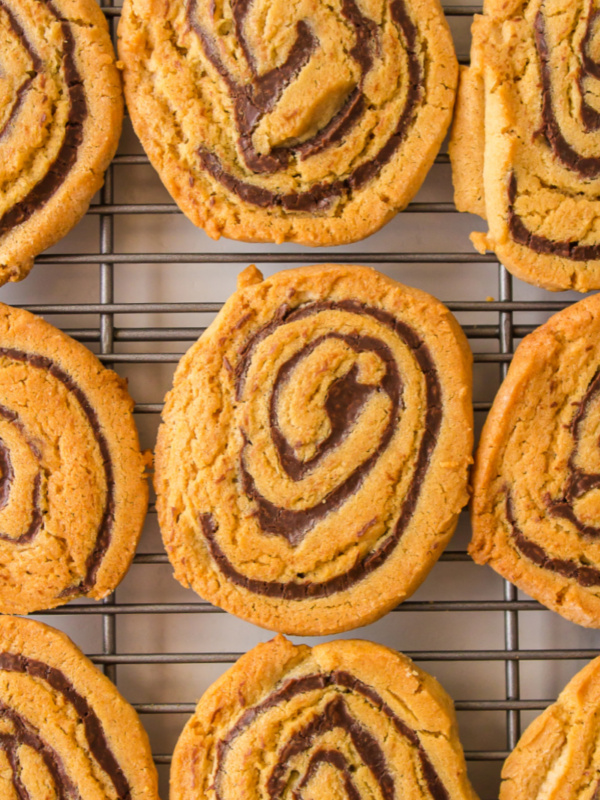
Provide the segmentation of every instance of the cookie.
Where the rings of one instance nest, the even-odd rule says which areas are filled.
[[[0,304],[0,613],[25,613],[55,607],[79,595],[99,599],[109,594],[123,577],[134,555],[147,508],[148,488],[132,414],[133,404],[122,379],[102,366],[92,353],[53,326],[27,312]]]
[[[158,800],[156,771],[153,763],[147,736],[134,710],[123,698],[112,683],[102,675],[66,635],[38,622],[3,616],[0,620],[0,796],[12,800],[140,800]]]
[[[285,0],[233,0],[221,3],[204,0],[164,3],[159,0],[125,0],[119,31],[119,54],[124,64],[125,93],[134,128],[159,175],[182,211],[213,238],[224,236],[245,241],[331,245],[356,241],[378,230],[414,197],[435,157],[450,121],[457,81],[457,64],[450,33],[438,0],[304,0],[293,5]]]
[[[215,799],[278,800],[283,797],[327,800],[373,798],[416,800],[477,800],[468,780],[451,699],[435,679],[416,667],[410,659],[385,647],[365,641],[337,641],[316,646],[294,646],[281,636],[248,652],[206,691],[179,739],[174,752],[171,774],[171,800]]]
[[[527,729],[503,766],[500,800],[536,800],[540,798],[571,800],[593,800],[600,795],[598,732],[598,714],[600,710],[600,658],[596,658],[577,674],[572,679],[558,697],[557,702],[547,708]]]
[[[238,291],[231,297],[211,326],[180,362],[166,403],[157,442],[155,480],[159,523],[176,578],[208,600],[245,619],[279,632],[314,635],[346,630],[377,619],[417,589],[449,540],[467,496],[467,472],[472,449],[471,356],[463,333],[448,310],[428,294],[403,286],[367,267],[325,265],[284,271],[265,280],[254,266],[241,273]]]
[[[600,453],[598,447],[600,427],[600,295],[594,295],[560,312],[520,343],[505,380],[495,400],[482,433],[474,470],[472,515],[473,537],[469,550],[476,563],[489,563],[496,571],[554,611],[581,625],[600,628]]]
[[[472,240],[478,251],[492,250],[513,274],[525,281],[552,290],[574,289],[583,292],[600,287],[600,63],[598,57],[600,38],[600,17],[594,4],[583,0],[484,0],[484,16],[475,16],[470,68],[462,70],[458,101],[450,148],[457,209],[478,214],[488,221],[489,232],[472,234]]]
[[[115,152],[120,134],[123,109],[121,84],[106,20],[95,0],[0,0],[0,209],[0,284],[23,279],[31,269],[34,257],[66,234],[85,213],[93,196],[103,183],[103,174]]]

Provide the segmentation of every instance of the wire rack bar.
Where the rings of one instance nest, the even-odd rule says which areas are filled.
[[[112,606],[102,606],[75,603],[39,613],[41,615],[67,615],[73,613],[84,615],[113,614],[187,614],[226,613],[208,603],[199,600],[191,603],[116,603]],[[491,611],[502,612],[511,610],[530,611],[546,611],[545,607],[535,601],[529,600],[490,600],[486,601],[407,601],[394,609],[389,613],[434,612],[474,612]]]
[[[549,658],[557,660],[589,660],[598,654],[597,650],[545,650],[522,650],[518,651],[494,650],[470,651],[408,651],[404,652],[412,659],[421,662],[486,661],[503,661],[509,664],[517,664],[522,661],[537,661]],[[93,662],[100,665],[113,664],[144,665],[167,664],[230,664],[238,660],[244,654],[240,652],[211,652],[209,653],[171,653],[101,654],[89,656]],[[507,701],[497,701],[508,703],[505,707],[513,711],[521,708],[519,698],[507,698]]]
[[[171,314],[186,313],[216,313],[223,307],[223,303],[182,302],[178,303],[158,303],[115,303],[103,305],[92,303],[70,304],[41,304],[37,303],[15,304],[16,308],[24,308],[36,314],[89,314],[112,313],[116,314],[159,313]],[[458,312],[498,311],[547,312],[554,313],[569,306],[570,302],[564,301],[469,301],[441,300],[451,311]],[[252,258],[243,258],[240,263],[247,264]],[[351,254],[352,260],[359,262],[358,256]],[[305,260],[298,259],[297,264]]]
[[[324,254],[311,251],[304,253],[255,253],[243,254],[227,252],[191,253],[113,253],[110,260],[115,264],[174,264],[273,263],[279,264],[324,263]],[[496,256],[466,253],[327,253],[327,261],[331,263],[400,264],[407,263],[430,264],[463,264],[496,263]],[[85,254],[46,255],[38,257],[38,263],[47,265],[88,264],[101,264],[104,256],[100,253],[87,253]]]

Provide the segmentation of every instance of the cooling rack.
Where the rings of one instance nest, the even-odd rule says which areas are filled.
[[[210,240],[183,218],[160,184],[126,121],[121,147],[107,173],[105,185],[86,217],[69,237],[38,259],[36,269],[24,283],[3,288],[0,299],[39,313],[88,346],[129,381],[143,446],[152,448],[164,395],[179,357],[200,334],[234,287],[235,274],[252,262],[268,273],[290,266],[329,261],[372,265],[401,281],[429,290],[448,304],[462,324],[474,351],[475,417],[478,431],[519,340],[557,310],[580,298],[573,294],[553,295],[515,281],[493,257],[475,254],[466,235],[482,223],[454,210],[447,153],[442,151],[416,200],[380,233],[352,247],[311,250],[291,245],[273,248]],[[553,699],[571,676],[600,651],[600,632],[584,630],[545,610],[486,568],[474,566],[465,551],[469,536],[468,516],[463,512],[455,538],[418,593],[379,622],[345,635],[369,638],[404,651],[440,679],[455,701],[471,779],[482,800],[497,797],[501,764],[518,739],[521,729]],[[114,594],[101,604],[78,601],[39,617],[68,632],[136,707],[150,736],[166,800],[171,748],[199,696],[240,654],[271,634],[229,616],[175,584],[158,532],[153,503],[133,568]],[[467,62],[470,21],[480,6],[447,3],[445,7],[462,64]],[[105,1],[104,12],[115,29],[120,9]]]

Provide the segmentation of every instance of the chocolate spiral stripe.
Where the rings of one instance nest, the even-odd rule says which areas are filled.
[[[302,789],[306,787],[318,769],[321,764],[327,764],[334,767],[343,775],[344,787],[348,800],[360,800],[360,794],[352,778],[347,759],[338,751],[327,749],[323,749],[315,752],[311,758],[308,768],[303,778],[292,795],[293,800],[303,800]]]
[[[515,513],[513,500],[509,490],[507,489],[505,507],[506,518],[510,526],[513,540],[520,553],[539,567],[573,580],[583,587],[600,586],[600,570],[587,566],[580,562],[569,559],[553,558],[540,546],[524,535],[518,524]]]
[[[546,33],[544,13],[541,8],[537,13],[534,25],[536,48],[540,61],[540,68],[542,84],[542,113],[543,123],[540,131],[546,138],[557,158],[566,166],[580,175],[583,179],[592,179],[600,176],[600,157],[584,157],[574,150],[564,137],[554,111],[552,99],[552,68],[550,62],[549,48]]]
[[[314,302],[292,310],[286,306],[280,307],[272,321],[258,331],[247,343],[236,366],[236,397],[241,398],[251,358],[259,343],[282,325],[328,310],[335,310],[372,317],[396,334],[410,350],[425,379],[427,408],[425,413],[424,432],[419,445],[414,472],[397,521],[391,533],[376,550],[362,557],[358,556],[352,567],[346,572],[322,582],[275,582],[252,579],[240,573],[229,560],[217,541],[217,525],[211,513],[199,514],[200,526],[212,556],[219,569],[234,583],[258,594],[292,600],[300,600],[310,597],[324,597],[347,589],[379,568],[393,553],[415,510],[430,459],[436,444],[442,418],[442,393],[436,367],[427,345],[411,327],[388,312],[350,300],[335,302]],[[401,380],[391,354],[384,342],[368,337],[335,335],[358,352],[362,349],[375,350],[386,365],[386,373],[380,385],[392,400],[389,421],[373,454],[358,467],[345,482],[314,508],[298,512],[276,507],[260,495],[245,465],[242,451],[241,470],[244,491],[257,503],[259,522],[265,531],[285,536],[292,545],[298,543],[306,531],[330,510],[340,505],[354,493],[390,442],[394,432],[401,401]],[[366,398],[362,389],[352,399],[345,421],[351,421]],[[340,421],[333,426],[329,449],[339,443],[343,437]],[[294,478],[293,465],[288,452],[275,434],[290,474]],[[288,370],[295,365],[293,361],[282,367],[277,386],[286,380]],[[338,384],[328,396],[329,414],[337,400]],[[343,380],[346,387],[352,387],[355,376],[349,373]],[[300,479],[304,468],[300,468],[295,479]],[[273,418],[275,397],[271,407],[271,421]]]
[[[581,427],[587,418],[591,406],[598,398],[600,394],[600,369],[592,379],[575,415],[571,424],[571,430],[574,441],[574,447],[569,457],[568,464],[569,475],[563,497],[554,500],[548,496],[546,501],[552,515],[566,519],[572,523],[581,534],[594,538],[600,536],[600,527],[583,524],[577,517],[573,508],[574,501],[582,497],[591,490],[600,488],[600,473],[588,473],[576,466],[575,462],[581,434]]]
[[[430,794],[434,800],[449,800],[449,795],[419,738],[418,734],[402,721],[393,710],[374,689],[347,672],[340,670],[327,673],[313,674],[287,680],[281,688],[271,694],[259,704],[245,711],[230,731],[217,743],[217,761],[214,786],[216,800],[224,800],[221,786],[227,755],[236,739],[262,714],[273,707],[280,707],[299,695],[320,690],[338,690],[323,712],[313,718],[304,729],[282,748],[278,760],[267,782],[267,790],[272,800],[282,797],[282,789],[287,785],[288,761],[294,756],[308,749],[318,736],[334,728],[341,728],[347,732],[362,760],[369,768],[377,781],[384,800],[394,800],[396,796],[393,778],[386,764],[383,752],[377,741],[367,729],[352,717],[344,700],[345,693],[356,693],[365,699],[390,720],[397,732],[417,750],[423,775]]]
[[[514,171],[510,173],[508,185],[508,225],[512,239],[517,243],[538,253],[553,255],[580,262],[600,259],[600,244],[590,245],[582,245],[578,242],[557,241],[535,234],[528,230],[522,219],[515,210],[515,204],[518,193],[517,180]]]
[[[395,430],[398,412],[401,402],[402,383],[390,349],[381,341],[372,337],[331,333],[320,337],[281,367],[276,379],[271,401],[270,420],[274,443],[284,469],[293,480],[299,480],[314,468],[322,458],[348,435],[350,425],[357,417],[368,396],[374,391],[374,387],[363,386],[356,381],[357,370],[356,366],[346,375],[331,386],[326,402],[326,411],[332,423],[331,434],[321,444],[315,456],[307,462],[301,462],[294,457],[292,449],[287,443],[277,424],[276,405],[281,386],[298,363],[323,342],[329,339],[337,339],[344,342],[357,353],[366,352],[376,353],[386,364],[386,373],[381,383],[381,389],[390,397],[391,405],[388,422],[373,453],[351,473],[347,479],[318,505],[306,510],[294,511],[278,507],[266,500],[256,489],[254,481],[245,464],[244,453],[247,443],[242,451],[241,466],[243,491],[258,504],[258,521],[263,531],[283,536],[293,545],[298,544],[309,530],[329,513],[340,506],[355,493],[391,441]]]
[[[22,44],[31,61],[31,68],[34,73],[38,73],[42,70],[43,64],[32,45],[28,42],[23,29],[12,12],[5,3],[0,1],[0,9],[6,14],[10,28]],[[32,85],[35,75],[29,74],[22,83],[18,89],[10,111],[4,124],[0,129],[0,141],[9,129],[21,106],[27,93]]]
[[[337,728],[341,728],[347,732],[362,761],[369,769],[378,782],[384,800],[392,800],[395,796],[393,777],[385,765],[385,756],[375,737],[367,730],[353,719],[342,696],[338,694],[334,699],[330,701],[321,714],[315,716],[303,729],[296,733],[294,737],[281,751],[278,762],[268,779],[267,786],[269,797],[275,800],[283,796],[290,769],[289,763],[292,758],[305,752],[311,748],[316,738]],[[321,750],[320,761],[329,761]],[[310,768],[303,779],[305,783],[309,780]]]
[[[346,375],[335,380],[330,386],[325,403],[325,411],[330,423],[330,434],[317,446],[315,455],[305,461],[299,460],[279,428],[277,408],[280,395],[298,364],[310,355],[322,343],[331,339],[341,340],[356,352],[373,352],[378,354],[386,364],[386,377],[382,382],[382,388],[391,399],[393,410],[389,416],[394,417],[400,404],[401,381],[391,352],[388,347],[372,337],[346,335],[331,333],[319,337],[301,350],[279,368],[271,396],[269,415],[273,441],[281,464],[287,475],[295,481],[301,480],[316,467],[327,453],[341,443],[348,436],[351,425],[355,422],[368,398],[375,390],[374,386],[362,384],[357,381],[358,369],[356,363]],[[393,425],[388,423],[384,437],[389,437],[393,431]]]
[[[41,485],[42,475],[39,469],[34,479],[32,495],[32,518],[28,529],[17,538],[0,532],[0,539],[17,544],[29,543],[37,534],[41,528],[43,517],[40,505]],[[14,479],[14,469],[10,455],[10,451],[0,438],[0,469],[2,473],[0,480],[0,509],[4,508],[9,499],[11,486]],[[41,458],[41,454],[36,444],[29,440],[25,432],[24,426],[17,413],[0,404],[0,417],[12,424],[22,433],[29,448],[38,462]]]
[[[416,116],[416,109],[423,96],[423,73],[418,54],[417,28],[408,14],[404,0],[390,0],[391,16],[404,38],[408,62],[408,84],[406,102],[394,131],[376,155],[356,168],[345,178],[315,185],[306,191],[281,194],[253,184],[228,172],[218,156],[204,147],[198,148],[198,157],[203,168],[217,181],[244,201],[262,208],[280,206],[287,210],[313,213],[327,209],[333,199],[345,196],[361,188],[380,173],[404,140]],[[188,20],[198,35],[207,57],[225,81],[233,98],[237,125],[240,132],[240,146],[249,167],[256,172],[274,172],[287,164],[294,148],[277,148],[265,156],[256,156],[251,148],[251,134],[262,116],[274,106],[275,99],[304,64],[300,58],[300,50],[308,59],[316,44],[314,38],[302,48],[297,43],[303,38],[308,42],[309,31],[303,27],[306,23],[298,22],[296,42],[285,64],[278,70],[267,73],[248,87],[239,87],[230,76],[209,36],[196,19],[196,0],[188,5]],[[301,158],[305,158],[340,140],[359,119],[364,107],[364,96],[356,89],[347,99],[343,108],[326,127],[315,135],[316,149],[311,151],[310,139],[297,147]],[[353,0],[344,0],[341,11],[354,27],[357,42],[350,55],[362,66],[363,76],[373,63],[369,48],[377,26],[361,14]],[[235,6],[239,17],[241,8],[248,9],[246,1]],[[268,93],[262,88],[263,82],[269,87]],[[271,78],[272,72],[278,73],[276,78]],[[244,26],[238,21],[239,32]],[[262,100],[264,94],[269,101]]]
[[[252,135],[261,119],[271,111],[287,86],[307,63],[319,44],[306,21],[299,21],[296,26],[297,37],[286,61],[282,66],[271,70],[262,75],[258,75],[255,59],[247,42],[244,31],[244,22],[253,0],[233,0],[232,11],[237,37],[253,77],[252,82],[245,86],[238,85],[225,66],[207,32],[198,22],[196,10],[197,0],[193,0],[188,7],[188,19],[202,43],[206,56],[224,80],[234,101],[236,122],[240,135],[238,142],[246,164],[254,173],[272,173],[287,166],[293,154],[297,149],[301,158],[305,158],[340,140],[358,120],[364,106],[364,97],[358,88],[352,92],[336,116],[316,136],[296,146],[274,148],[271,153],[261,154],[257,153],[252,142]],[[374,42],[378,42],[378,29],[374,22],[363,16],[353,0],[342,0],[342,14],[354,28],[356,44],[349,53],[359,64],[363,72],[360,82],[361,86],[373,62],[371,51]],[[314,150],[311,143],[316,139]]]
[[[14,726],[14,733],[0,733],[0,749],[6,752],[11,768],[13,786],[19,800],[30,800],[30,796],[22,780],[18,754],[18,750],[21,745],[29,747],[40,754],[48,771],[52,777],[56,794],[57,800],[80,800],[80,795],[67,773],[62,760],[56,751],[36,733],[31,728],[22,716],[4,704],[0,702],[0,719],[7,719]]]
[[[585,91],[584,82],[586,78],[592,77],[600,80],[600,64],[592,59],[589,53],[589,48],[594,27],[600,18],[600,12],[596,11],[588,17],[585,34],[581,42],[580,53],[582,63],[578,77],[578,85],[581,98],[581,112],[582,120],[587,131],[595,131],[600,129],[600,113],[588,103],[585,98]]]
[[[63,56],[62,60],[63,76],[66,84],[69,101],[69,110],[62,144],[55,159],[48,167],[44,176],[28,193],[25,197],[0,217],[0,237],[6,235],[12,228],[25,222],[54,195],[66,178],[76,161],[78,150],[83,140],[83,125],[88,113],[85,94],[75,59],[75,40],[69,22],[62,18],[55,6],[50,0],[40,0],[60,24],[63,40]],[[28,43],[22,30],[19,26],[15,31],[24,43],[27,51],[33,53],[33,49]]]
[[[97,573],[103,558],[110,544],[115,512],[115,493],[114,470],[108,443],[103,433],[96,413],[85,394],[75,381],[50,358],[10,348],[0,348],[0,357],[27,364],[36,369],[46,371],[61,383],[76,400],[88,422],[102,458],[106,489],[106,495],[102,518],[98,528],[95,545],[86,562],[86,575],[79,585],[65,589],[61,596],[65,596],[82,591],[88,591],[93,587]],[[34,496],[34,509],[36,500]]]
[[[101,721],[85,697],[79,694],[63,672],[43,662],[14,653],[2,652],[0,656],[0,670],[25,674],[46,684],[61,695],[74,709],[82,722],[88,747],[96,762],[110,779],[120,800],[130,800],[131,794],[129,783],[108,744]],[[66,798],[77,797],[65,771],[56,764],[57,786],[67,787],[71,794],[62,795]],[[40,752],[44,753],[47,746],[40,742],[42,748]],[[6,711],[0,707],[0,717]]]

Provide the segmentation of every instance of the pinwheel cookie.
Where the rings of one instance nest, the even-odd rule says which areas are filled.
[[[509,270],[523,280],[552,290],[600,288],[600,17],[595,3],[585,0],[484,0],[484,15],[474,19],[471,67],[462,71],[450,152],[452,160],[456,203],[459,210],[477,213],[487,219],[490,232],[471,236],[478,251],[493,250]]]
[[[331,245],[358,240],[377,230],[412,199],[434,159],[450,121],[457,82],[457,64],[450,34],[438,0],[302,0],[296,4],[281,0],[195,0],[164,3],[159,0],[125,0],[119,31],[119,52],[124,65],[125,91],[134,127],[160,177],[184,213],[213,238],[225,236],[246,241],[281,242],[288,240],[310,245]]]
[[[104,172],[116,150],[122,122],[122,90],[106,21],[95,0],[0,0],[0,201],[0,284],[20,280],[27,275],[37,254],[60,239],[84,214],[92,197],[102,184]]]
[[[521,343],[485,424],[476,459],[472,513],[474,534],[469,553],[479,563],[487,563],[530,595],[574,622],[591,627],[600,626],[600,295],[595,295],[558,313]]]
[[[122,380],[113,372],[104,368],[91,352],[49,324],[27,312],[0,304],[0,612],[25,613],[60,605],[79,595],[102,599],[118,584],[132,560],[146,511],[148,489],[132,413],[133,403]]]
[[[38,622],[3,616],[0,620],[0,796],[9,800],[126,800],[158,800],[157,777],[147,737],[134,710],[121,696],[111,682],[100,673],[66,635]]]
[[[503,766],[500,800],[538,800],[542,798],[568,800],[595,800],[600,794],[600,752],[598,734],[598,724],[600,708],[600,658],[596,658],[576,675],[560,694],[556,703],[547,708],[527,729]]]
[[[445,307],[429,295],[403,286],[366,267],[322,266],[288,270],[265,280],[253,266],[241,274],[241,288],[230,298],[213,324],[181,361],[164,409],[156,453],[157,508],[165,545],[179,581],[194,588],[201,596],[254,623],[282,632],[312,635],[349,629],[376,619],[413,592],[436,561],[455,528],[458,513],[467,500],[466,479],[472,444],[470,352],[459,326]]]
[[[192,800],[200,796],[208,800],[307,798],[326,800],[342,797],[352,800],[401,797],[405,800],[477,800],[468,780],[451,700],[434,678],[417,668],[408,658],[385,647],[364,641],[337,641],[311,648],[304,646],[295,647],[281,636],[248,652],[206,692],[176,745],[171,774],[171,800]]]

